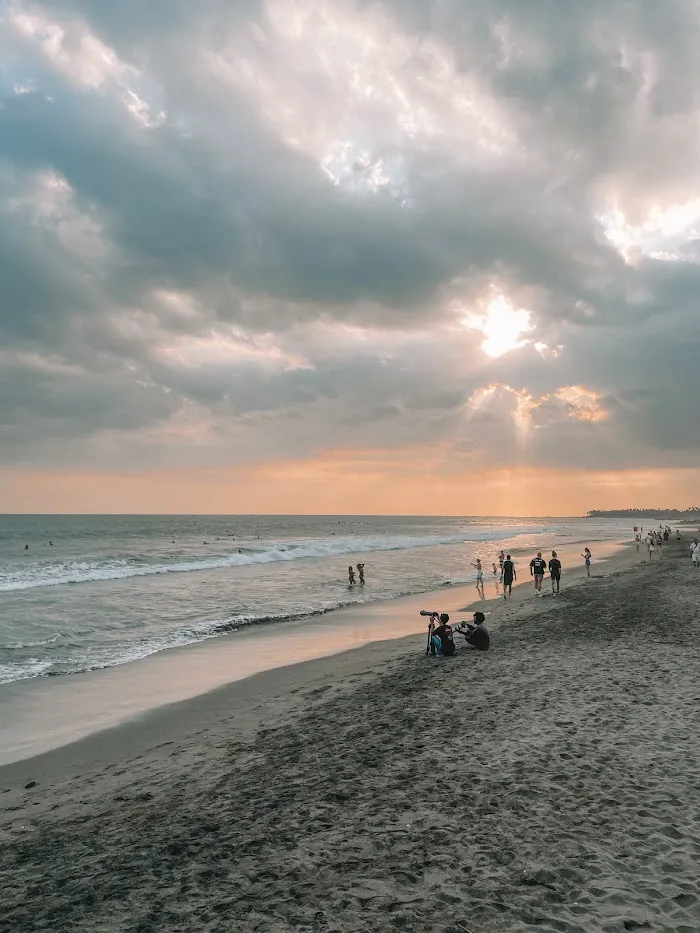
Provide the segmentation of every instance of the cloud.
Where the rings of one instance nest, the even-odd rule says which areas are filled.
[[[101,0],[14,0],[0,8],[0,449],[6,465],[116,468],[232,466],[365,449],[394,453],[432,446],[456,471],[514,465],[605,470],[650,466],[689,467],[698,460],[693,387],[700,343],[696,304],[700,276],[697,119],[700,108],[697,55],[700,15],[693,0],[673,4],[483,0],[475,2],[312,0],[202,0],[197,9],[183,0],[111,3]]]

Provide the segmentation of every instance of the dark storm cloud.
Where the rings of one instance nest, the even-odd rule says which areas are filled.
[[[650,210],[693,200],[698,185],[698,14],[693,3],[480,0],[474,3],[329,1],[314,8],[262,2],[20,2],[0,12],[0,341],[0,423],[6,460],[51,460],[65,440],[122,436],[125,460],[152,459],[157,441],[178,460],[177,419],[202,425],[202,456],[240,459],[341,446],[393,446],[452,437],[456,458],[607,466],[657,462],[660,451],[684,464],[694,449],[687,387],[700,348],[695,300],[699,278],[694,214],[670,233],[662,220],[648,233]],[[460,323],[469,312],[481,313],[490,290],[532,313],[527,346],[490,361],[480,352],[480,335]],[[526,438],[518,422],[517,395],[508,390],[476,415],[469,406],[474,393],[493,382],[542,400]],[[607,419],[587,423],[554,394],[564,386],[585,386],[600,396]],[[613,241],[617,234],[642,254],[628,263]]]

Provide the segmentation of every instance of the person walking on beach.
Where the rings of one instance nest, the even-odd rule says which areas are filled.
[[[501,575],[503,575],[503,573],[504,563],[506,558],[503,550],[501,550],[498,559]]]
[[[348,581],[351,586],[355,584],[355,573],[351,564],[348,568]]]
[[[531,576],[534,576],[534,582],[536,594],[537,597],[541,597],[541,589],[545,570],[547,565],[542,557],[542,553],[538,551],[537,557],[533,558],[530,564]]]
[[[512,584],[517,578],[515,567],[510,554],[508,554],[505,559],[503,565],[502,584],[503,582],[504,591],[503,596],[504,600],[508,598],[512,595]]]
[[[700,568],[700,543],[696,543],[693,550],[692,555],[692,562],[695,569]]]
[[[635,536],[636,551],[639,552],[641,538],[639,533],[636,533]]]
[[[590,575],[591,560],[592,558],[590,548],[586,547],[583,554],[580,556],[584,557],[585,564],[587,576],[589,579],[591,574]]]
[[[364,569],[365,566],[364,563],[357,563],[357,569],[359,577],[359,582],[362,586],[365,584]]]
[[[481,561],[478,557],[475,563],[471,564],[476,570],[476,587],[479,594],[482,599],[485,599],[484,590],[484,585],[483,581],[484,575]]]
[[[562,566],[560,561],[558,559],[556,551],[552,551],[552,557],[549,563],[549,568],[551,579],[552,591],[553,595],[559,595],[560,589],[561,570]]]

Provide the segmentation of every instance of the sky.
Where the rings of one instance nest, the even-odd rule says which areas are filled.
[[[350,513],[571,515],[594,508],[685,507],[700,502],[700,6],[696,0],[311,0],[0,0],[0,512]]]

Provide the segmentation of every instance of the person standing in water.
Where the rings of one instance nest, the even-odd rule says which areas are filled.
[[[364,563],[357,563],[357,569],[359,577],[359,582],[362,586],[365,584],[364,569],[365,566]]]
[[[505,559],[503,565],[503,572],[502,579],[504,590],[503,596],[504,600],[508,598],[512,595],[512,584],[517,578],[515,567],[510,554],[508,554]]]
[[[541,597],[541,588],[546,567],[546,563],[542,557],[542,553],[538,552],[536,557],[532,559],[530,565],[531,573],[534,577],[534,581],[536,596]]]
[[[504,563],[506,558],[503,550],[501,550],[498,557],[499,566],[501,574],[502,576],[503,574]]]
[[[556,551],[552,551],[552,557],[549,563],[549,568],[551,579],[552,591],[553,595],[558,595],[560,591],[561,567],[561,563],[558,559]]]
[[[478,559],[472,565],[476,570],[476,587],[478,592],[482,599],[486,598],[485,597],[484,592],[484,585],[483,580],[484,576],[481,561],[482,560]]]
[[[589,579],[591,574],[590,575],[591,560],[592,558],[590,548],[586,547],[583,554],[580,556],[584,557],[587,576]]]
[[[356,581],[355,580],[355,573],[351,564],[348,568],[348,579],[349,585],[354,585]]]

